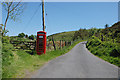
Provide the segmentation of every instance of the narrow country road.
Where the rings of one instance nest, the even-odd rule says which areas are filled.
[[[30,77],[35,78],[118,78],[118,67],[107,62],[97,57],[92,54],[87,50],[85,45],[86,43],[87,42],[82,42],[78,44],[72,49],[72,50],[64,55],[61,56],[56,58],[57,59],[54,59],[50,61],[46,64],[33,75]]]

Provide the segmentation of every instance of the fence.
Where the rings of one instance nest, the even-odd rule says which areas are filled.
[[[35,50],[36,46],[36,41],[11,41],[10,41],[12,45],[13,43],[14,48],[17,49],[30,50]],[[61,49],[66,46],[70,46],[72,43],[72,41],[65,41],[59,40],[61,41],[56,41],[52,40],[54,41],[47,41],[47,46],[46,46],[48,51],[53,51],[54,50]]]
[[[47,49],[48,51],[60,49],[64,48],[66,46],[70,46],[72,43],[72,41],[65,41],[59,40],[61,41],[48,41],[47,44]]]

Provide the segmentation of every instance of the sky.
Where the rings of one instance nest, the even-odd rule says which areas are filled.
[[[81,28],[85,29],[83,28],[89,29],[94,27],[97,28],[104,28],[105,24],[107,24],[110,26],[117,22],[118,22],[118,2],[46,2],[45,5],[45,14],[48,14],[46,15],[45,16],[45,21],[47,36],[56,33],[70,31],[75,31],[80,29]],[[14,23],[14,21],[9,19],[7,25],[6,29],[9,30],[9,34],[8,32],[7,35],[12,36],[16,36],[20,33],[22,33],[22,32],[26,34],[31,35],[31,34],[36,35],[37,31],[41,31],[42,29],[42,7],[39,5],[42,3],[38,2],[24,2],[25,4],[25,8],[22,14],[19,16],[18,17]],[[6,16],[6,12],[3,7],[2,10],[2,23],[4,23]]]

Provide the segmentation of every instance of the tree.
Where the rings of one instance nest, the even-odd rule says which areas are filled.
[[[18,37],[22,37],[21,38],[25,37],[25,34],[23,33],[18,34]]]
[[[106,29],[108,26],[108,24],[106,24],[105,27]]]
[[[28,38],[28,35],[26,33],[25,38]]]
[[[82,39],[82,40],[89,37],[89,32],[85,29],[80,29],[74,33],[73,40],[74,41],[78,39]]]
[[[29,39],[34,40],[34,35],[30,35],[29,38]]]
[[[12,2],[4,2],[2,4],[7,13],[7,16],[3,25],[4,25],[4,29],[2,33],[3,35],[4,33],[6,28],[6,24],[7,24],[9,18],[15,21],[16,17],[19,15],[23,12],[23,7],[24,9],[23,5],[24,4],[20,2],[22,1],[18,2],[13,2],[14,1],[12,0]]]

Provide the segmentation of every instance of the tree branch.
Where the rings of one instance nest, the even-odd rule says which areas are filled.
[[[9,6],[8,7],[8,14],[10,9],[10,8],[13,2],[10,2]]]
[[[21,3],[19,2],[13,9],[8,12],[11,13],[14,9],[15,11],[15,8]]]

